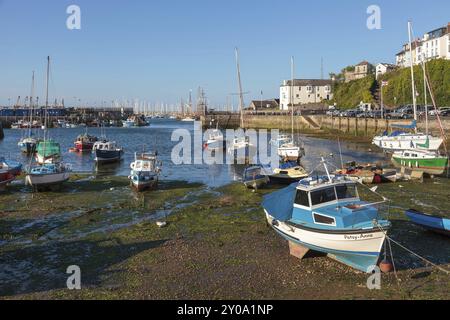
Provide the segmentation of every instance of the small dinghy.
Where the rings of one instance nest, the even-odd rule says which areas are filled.
[[[351,179],[360,183],[367,184],[376,184],[385,183],[396,182],[397,178],[397,173],[395,169],[391,170],[385,169],[377,165],[369,164],[365,165],[361,165],[353,161],[347,163],[344,168],[336,170],[334,174],[344,175]]]
[[[450,219],[442,217],[435,216],[429,215],[412,209],[406,211],[407,216],[413,223],[422,227],[428,230],[442,234],[450,237]]]
[[[360,200],[357,188],[357,183],[344,176],[330,175],[324,161],[322,160],[327,172],[326,176],[317,176],[303,179],[299,183],[295,183],[284,189],[265,196],[262,204],[269,224],[277,233],[288,241],[291,249],[291,254],[301,258],[310,250],[326,253],[329,257],[364,272],[369,272],[372,267],[377,265],[387,232],[391,225],[389,221],[380,219],[377,205],[385,203],[385,199],[378,203],[369,203]]]
[[[262,173],[263,169],[261,166],[251,166],[253,167],[246,168],[244,172],[243,182],[244,184],[247,188],[251,188],[256,190],[260,187],[268,183],[270,178],[266,175]]]
[[[286,163],[282,163],[279,167],[272,170],[271,168],[265,168],[266,172],[270,172],[268,174],[270,182],[282,184],[290,184],[294,182],[297,182],[304,178],[308,177],[308,174],[304,168],[295,162],[287,162]]]

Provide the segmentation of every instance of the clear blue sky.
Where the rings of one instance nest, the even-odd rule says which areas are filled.
[[[39,96],[44,96],[44,84],[46,56],[52,56],[52,80],[50,88],[50,99],[65,97],[66,104],[72,104],[76,96],[89,103],[118,99],[138,99],[156,102],[176,103],[182,97],[187,98],[189,90],[203,86],[212,104],[225,103],[227,95],[237,90],[234,56],[234,46],[239,47],[241,55],[241,70],[244,90],[252,93],[245,97],[246,103],[253,99],[259,99],[261,89],[266,98],[278,97],[280,81],[290,77],[290,55],[296,56],[296,78],[320,78],[320,59],[324,59],[324,73],[337,72],[347,65],[366,60],[373,62],[394,62],[396,54],[407,39],[407,20],[412,18],[416,36],[445,25],[449,22],[450,0],[421,1],[349,0],[284,1],[266,0],[170,0],[94,0],[28,0],[0,0],[0,104],[7,104],[9,99],[29,95],[32,69],[36,71],[36,89]],[[66,27],[66,7],[71,4],[80,5],[82,14],[82,30],[69,31]],[[382,29],[370,31],[366,28],[367,7],[374,3],[381,7]]]

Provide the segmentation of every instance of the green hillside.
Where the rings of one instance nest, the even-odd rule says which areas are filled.
[[[377,87],[377,82],[374,76],[368,76],[366,78],[345,83],[341,82],[336,82],[333,88],[334,92],[334,99],[330,103],[336,103],[340,109],[354,108],[362,101],[366,103],[371,103],[375,102],[374,93]],[[410,68],[403,68],[384,75],[378,81],[385,80],[389,82],[388,86],[383,88],[383,97],[385,105],[391,107],[402,105],[412,104],[412,93]],[[427,63],[427,68],[436,101],[438,107],[450,106],[450,60],[437,59]],[[419,95],[417,101],[418,104],[424,104],[423,92],[424,90],[423,72],[421,66],[415,66],[414,69],[416,89]],[[428,104],[432,103],[428,93]]]
[[[412,98],[411,75],[410,68],[404,68],[382,76],[381,80],[389,81],[388,86],[383,88],[384,103],[388,106],[394,106],[399,105],[412,104]],[[427,68],[431,84],[436,101],[438,107],[450,106],[450,61],[448,60],[438,59],[440,60],[433,60],[427,63]],[[424,81],[422,67],[420,66],[415,66],[414,68],[415,82],[416,88],[419,95],[417,99],[418,104],[424,104]],[[431,104],[430,96],[428,93],[428,104]]]
[[[334,97],[332,103],[336,103],[339,108],[344,109],[353,108],[360,104],[361,101],[368,103],[374,102],[374,99],[372,95],[372,91],[376,85],[375,76],[368,76],[367,78],[351,81],[347,83],[340,82],[336,82],[333,87]]]

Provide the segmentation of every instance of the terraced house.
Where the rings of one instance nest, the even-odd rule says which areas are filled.
[[[412,60],[414,65],[420,64],[423,60],[440,59],[446,59],[450,60],[450,21],[446,26],[431,31],[427,33],[420,39],[415,39],[412,43]],[[409,48],[409,44],[404,44],[401,52],[396,55],[396,64],[400,67],[409,67],[411,59]]]
[[[332,87],[332,80],[310,79],[295,79],[293,85],[291,86],[291,80],[285,80],[280,87],[280,110],[288,110],[290,105],[299,106],[309,104],[315,104],[320,103],[324,100],[329,100],[333,98]],[[291,102],[291,87],[293,89],[292,96],[292,104]]]

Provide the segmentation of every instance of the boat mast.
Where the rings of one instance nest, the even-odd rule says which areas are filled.
[[[291,109],[291,128],[292,142],[294,142],[294,92],[293,94],[294,88],[294,58],[292,55],[291,60],[291,87],[290,91]]]
[[[410,60],[411,76],[412,86],[413,106],[414,116],[414,120],[417,121],[417,108],[416,93],[415,89],[414,72],[413,60],[412,45],[412,35],[411,28],[412,30],[411,21],[408,21],[408,30],[409,42]],[[416,125],[415,131],[417,134],[417,127]]]
[[[46,100],[45,104],[44,121],[44,142],[46,139],[47,130],[48,122],[48,102],[49,84],[49,79],[50,61],[50,56],[48,56],[47,59],[47,64],[46,83]]]
[[[423,74],[424,80],[423,78],[424,84],[424,102],[425,110],[426,134],[428,137],[429,132],[428,113],[427,91],[427,87],[426,70],[426,63],[425,58],[426,60],[425,54],[423,54],[422,69],[423,67]]]
[[[236,61],[237,69],[237,73],[239,90],[239,94],[240,114],[240,125],[243,130],[244,128],[243,109],[244,102],[243,99],[243,93],[241,79],[240,71],[239,56],[238,48],[236,46],[235,51]]]
[[[29,110],[30,114],[29,127],[28,137],[30,138],[31,136],[32,127],[33,115],[33,110],[34,106],[33,105],[34,87],[35,75],[35,71],[33,71],[32,74],[32,82],[30,100],[30,106]]]

